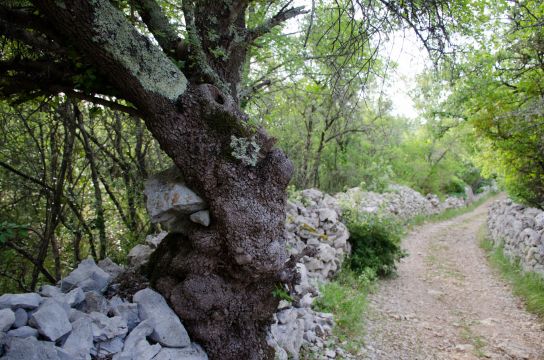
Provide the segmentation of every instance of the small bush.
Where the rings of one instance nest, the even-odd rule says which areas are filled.
[[[466,184],[461,180],[455,177],[454,177],[444,186],[443,191],[445,193],[451,195],[459,195],[464,197],[465,195],[465,188]]]
[[[396,262],[406,255],[400,246],[401,238],[404,231],[401,223],[396,219],[378,214],[348,211],[344,214],[350,234],[349,242],[352,244],[352,252],[351,256],[347,261],[350,269],[360,274],[370,269],[375,272],[378,276],[387,276],[393,274],[396,269]]]

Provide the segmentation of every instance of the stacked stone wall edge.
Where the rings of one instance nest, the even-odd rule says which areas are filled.
[[[495,246],[503,245],[505,255],[513,261],[519,261],[523,270],[533,272],[541,275],[544,279],[544,211],[534,208],[528,207],[515,203],[509,199],[495,201],[490,207],[488,213],[488,223],[489,236]]]

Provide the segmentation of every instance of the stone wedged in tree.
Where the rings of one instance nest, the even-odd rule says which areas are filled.
[[[185,185],[183,178],[180,172],[176,167],[173,167],[155,175],[146,181],[144,193],[146,197],[146,207],[153,223],[169,223],[172,219],[177,218],[197,212],[206,208],[206,203],[197,193]]]

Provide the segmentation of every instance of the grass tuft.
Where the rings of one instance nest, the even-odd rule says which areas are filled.
[[[352,352],[358,351],[363,344],[364,330],[364,318],[368,294],[373,288],[377,277],[374,271],[368,269],[360,274],[353,271],[345,266],[337,275],[333,281],[322,285],[320,289],[321,295],[314,304],[314,309],[318,311],[333,313],[335,320],[334,334],[344,346],[345,350]]]
[[[489,261],[494,268],[496,268],[503,278],[511,284],[514,294],[523,300],[528,311],[537,315],[544,321],[544,279],[539,275],[535,273],[523,271],[519,261],[512,261],[505,255],[503,245],[494,246],[493,242],[489,239],[485,225],[480,230],[478,237],[481,248],[485,250]]]

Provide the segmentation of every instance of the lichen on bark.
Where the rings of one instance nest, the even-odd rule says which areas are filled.
[[[187,81],[184,75],[171,60],[164,56],[163,52],[148,39],[137,32],[133,26],[127,22],[122,13],[111,5],[108,0],[94,0],[94,32],[93,41],[100,44],[112,57],[126,68],[140,83],[145,90],[155,93],[173,101],[185,92],[187,85]]]

